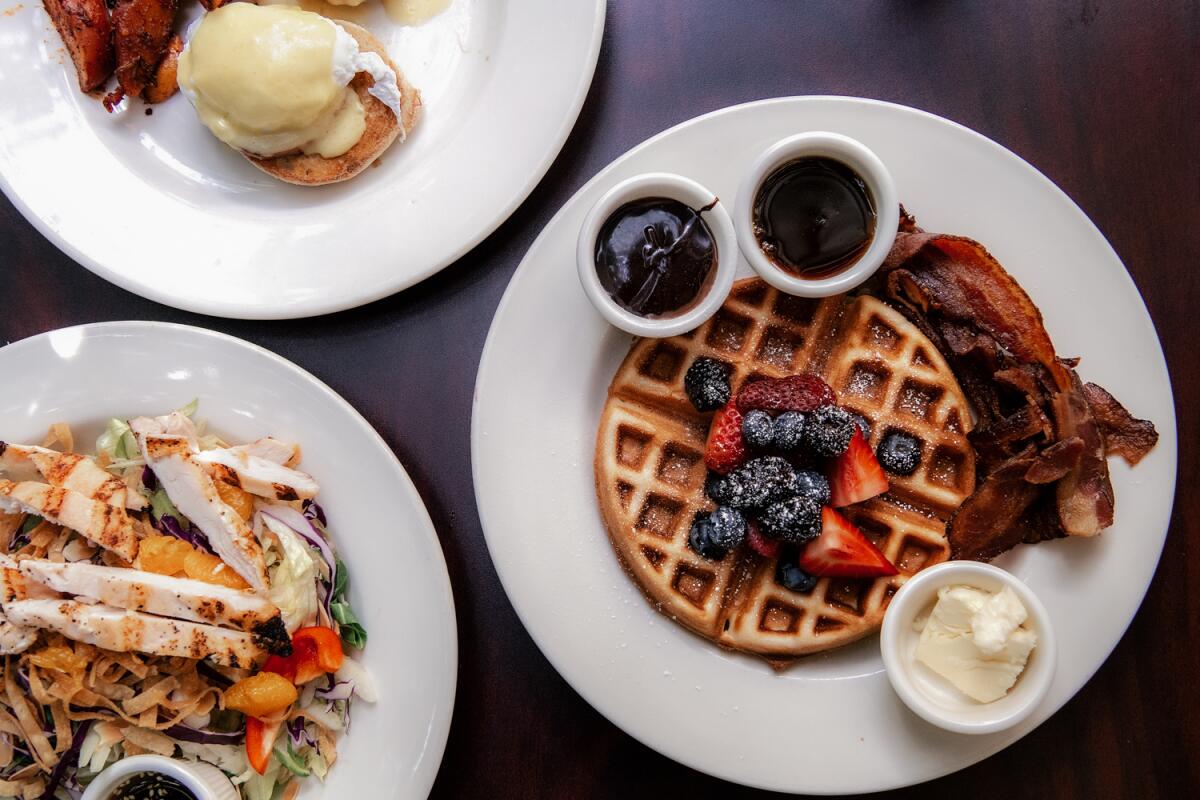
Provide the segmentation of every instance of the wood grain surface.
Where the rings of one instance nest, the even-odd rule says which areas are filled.
[[[433,795],[442,798],[647,798],[757,795],[670,762],[615,728],[576,695],[542,656],[518,622],[489,560],[474,503],[469,448],[469,417],[477,362],[492,315],[511,274],[539,230],[580,185],[611,160],[649,136],[696,115],[743,101],[782,95],[845,94],[895,101],[946,116],[1002,143],[1043,171],[1081,205],[1112,243],[1140,287],[1168,355],[1179,417],[1180,456],[1177,500],[1166,549],[1141,611],[1110,659],[1078,695],[1039,729],[996,756],[952,776],[895,794],[901,797],[1179,798],[1200,796],[1200,506],[1196,493],[1200,429],[1200,371],[1195,324],[1200,300],[1200,3],[1101,0],[818,2],[794,0],[618,0],[612,3],[595,81],[575,130],[545,179],[508,222],[457,263],[424,284],[367,307],[314,320],[271,323],[233,322],[178,312],[119,290],[81,268],[43,239],[6,200],[0,200],[0,343],[82,322],[122,319],[170,320],[215,328],[263,345],[302,365],[341,393],[377,427],[413,475],[438,528],[455,588],[461,649],[457,705],[445,759]],[[794,733],[797,749],[822,732],[797,718]]]

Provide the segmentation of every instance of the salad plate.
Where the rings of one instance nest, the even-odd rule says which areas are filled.
[[[566,140],[586,96],[597,60],[605,16],[604,0],[565,3],[549,0],[497,4],[478,0],[456,0],[422,25],[400,25],[389,19],[380,0],[352,6],[305,0],[304,7],[369,28],[423,97],[423,117],[415,131],[354,180],[326,187],[295,187],[266,176],[210,134],[182,94],[152,108],[130,101],[110,115],[96,99],[81,93],[69,59],[41,3],[17,4],[0,16],[0,91],[7,101],[0,110],[0,187],[29,221],[71,258],[113,283],[157,302],[215,316],[262,319],[306,317],[350,308],[390,295],[429,277],[467,252],[505,220],[540,180]],[[181,28],[200,16],[199,2],[181,5]]]
[[[1076,204],[1042,174],[1005,148],[953,122],[910,108],[857,98],[807,97],[769,100],[723,109],[668,130],[631,150],[590,181],[552,218],[519,267],[496,314],[480,364],[473,416],[473,467],[478,504],[490,553],[515,610],[546,657],[584,698],[623,730],[672,759],[724,779],[766,789],[814,794],[870,792],[918,783],[964,768],[1019,740],[1066,703],[1104,662],[1135,614],[1155,571],[1167,530],[1175,486],[1176,432],[1170,383],[1155,330],[1136,288],[1113,249]],[[876,153],[892,174],[900,200],[927,230],[953,231],[984,243],[1035,300],[1061,353],[1084,356],[1079,372],[1129,400],[1133,413],[1156,421],[1160,444],[1133,470],[1117,460],[1110,463],[1117,502],[1114,526],[1094,540],[1065,539],[1017,548],[994,561],[1036,592],[1058,632],[1059,662],[1045,698],[1024,722],[1002,732],[964,737],[933,727],[908,710],[888,683],[876,636],[802,660],[779,674],[756,657],[721,650],[654,611],[614,556],[597,502],[592,458],[607,387],[632,342],[594,311],[570,266],[581,226],[590,208],[615,185],[640,173],[671,172],[699,182],[730,203],[756,156],[778,139],[814,129],[856,138]],[[738,277],[753,274],[739,258]]]
[[[349,727],[337,740],[337,757],[324,782],[303,780],[299,797],[370,797],[415,798],[426,796],[438,770],[450,723],[456,684],[457,644],[453,599],[441,549],[422,500],[395,456],[369,423],[327,386],[291,363],[259,347],[225,335],[186,326],[148,322],[117,322],[65,328],[25,339],[0,349],[0,366],[23,380],[10,386],[0,406],[6,442],[40,442],[51,424],[69,423],[81,454],[112,427],[108,422],[184,408],[205,422],[203,430],[233,444],[271,438],[275,441],[299,443],[302,468],[320,484],[319,502],[349,581],[345,596],[365,630],[366,646],[352,652],[375,688],[375,703],[355,701]]]

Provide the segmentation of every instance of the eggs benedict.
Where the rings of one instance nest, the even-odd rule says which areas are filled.
[[[193,26],[178,63],[178,86],[195,108],[200,120],[215,136],[247,157],[255,166],[284,181],[307,185],[331,183],[354,177],[376,159],[397,138],[403,140],[415,124],[421,107],[419,93],[406,82],[379,42],[363,28],[288,6],[258,6],[247,3],[230,3],[212,11]]]

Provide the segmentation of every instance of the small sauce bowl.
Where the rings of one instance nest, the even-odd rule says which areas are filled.
[[[220,769],[207,763],[188,761],[155,755],[138,755],[118,760],[100,772],[88,785],[82,796],[82,800],[109,800],[124,783],[140,773],[158,773],[174,779],[181,784],[199,800],[240,800],[240,792]]]
[[[1006,571],[987,564],[965,561],[951,561],[936,565],[918,573],[906,582],[893,597],[885,613],[880,638],[881,652],[889,680],[902,701],[916,714],[932,724],[950,731],[968,734],[987,734],[1007,729],[1025,720],[1041,703],[1050,688],[1056,664],[1056,641],[1049,617],[1042,603],[1024,583]],[[1008,586],[1017,596],[1029,615],[1025,623],[1036,635],[1037,641],[1024,669],[1006,696],[990,703],[980,703],[961,693],[945,679],[917,660],[915,654],[921,633],[914,629],[915,620],[936,604],[938,589],[953,585],[967,585],[994,593]]]
[[[640,336],[657,338],[673,336],[692,330],[710,318],[723,304],[732,287],[738,261],[738,245],[733,223],[727,210],[715,194],[691,179],[671,173],[645,173],[620,182],[605,193],[589,211],[581,227],[577,244],[577,264],[579,280],[587,297],[608,322],[626,332]],[[650,198],[663,198],[677,201],[697,211],[711,233],[715,251],[715,264],[707,284],[696,299],[682,313],[660,316],[642,316],[619,305],[601,283],[597,270],[596,251],[597,238],[611,215],[626,204]]]
[[[814,131],[794,135],[776,142],[758,156],[740,184],[734,221],[738,244],[743,256],[758,275],[778,290],[797,296],[819,298],[847,292],[868,279],[884,261],[895,239],[899,222],[899,199],[890,173],[876,154],[860,142],[842,134]],[[866,188],[875,211],[875,224],[870,242],[858,257],[824,277],[804,277],[790,272],[772,260],[762,248],[755,231],[754,209],[759,192],[772,174],[785,165],[804,158],[824,158],[839,162],[857,174]]]

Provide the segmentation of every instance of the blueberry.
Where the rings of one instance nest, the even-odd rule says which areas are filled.
[[[774,429],[772,417],[764,411],[758,410],[751,410],[745,414],[742,424],[742,435],[747,445],[756,448],[767,448],[772,445],[774,438]]]
[[[856,425],[850,413],[837,406],[825,406],[812,413],[807,421],[804,432],[804,442],[817,456],[837,457],[846,451],[856,429]]]
[[[729,505],[740,508],[738,501],[743,489],[738,481],[727,476],[723,476],[714,472],[709,472],[706,479],[705,490],[706,495],[714,502],[720,505]]]
[[[724,558],[728,551],[719,544],[717,530],[708,513],[701,513],[696,515],[691,527],[688,540],[689,547],[699,555],[706,559],[718,561]]]
[[[745,539],[747,531],[747,524],[743,515],[738,511],[730,507],[720,506],[709,515],[709,521],[713,528],[712,541],[718,546],[728,551],[733,549],[742,543]]]
[[[789,559],[782,558],[777,562],[776,581],[783,587],[791,591],[799,593],[808,593],[815,587],[819,579],[815,576],[809,574]]]
[[[687,371],[684,380],[685,391],[695,408],[700,411],[712,411],[720,408],[728,402],[731,396],[730,375],[729,365],[708,357],[700,357],[695,359]]]
[[[825,476],[818,472],[811,470],[798,470],[796,474],[796,485],[799,495],[809,497],[821,505],[829,505],[831,498],[831,491],[829,483]]]
[[[750,460],[728,476],[742,491],[734,501],[727,504],[739,508],[758,508],[786,498],[796,494],[795,483],[795,470],[787,460],[777,456],[764,456]]]
[[[885,436],[878,446],[876,455],[879,462],[886,470],[895,474],[906,476],[912,474],[920,463],[922,446],[920,440],[906,433],[899,431],[892,431]]]
[[[853,420],[860,430],[865,440],[869,441],[872,429],[870,421],[863,415],[852,411],[850,413]]]
[[[821,505],[811,497],[801,496],[794,496],[768,506],[762,515],[760,520],[767,534],[784,541],[799,544],[815,538],[821,533]]]
[[[774,437],[775,444],[780,450],[789,451],[794,450],[801,445],[805,426],[805,415],[800,412],[787,412],[782,414],[774,420]]]

